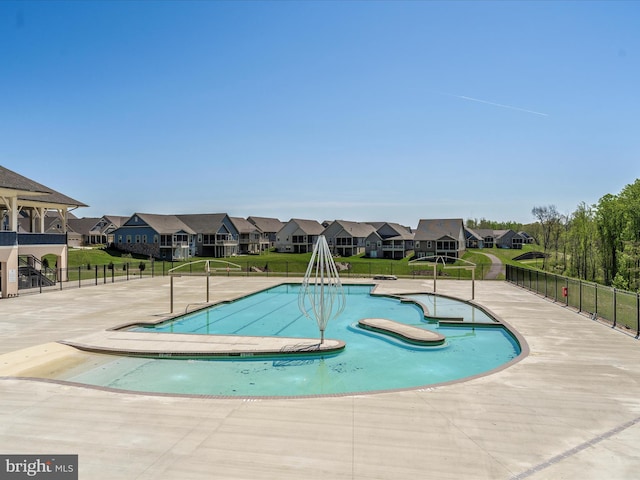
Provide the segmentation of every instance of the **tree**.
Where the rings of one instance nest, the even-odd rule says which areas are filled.
[[[567,241],[569,252],[569,274],[585,280],[595,281],[597,274],[597,234],[595,218],[595,211],[594,207],[581,202],[578,206],[577,210],[571,215],[567,232]]]
[[[621,239],[622,227],[622,218],[620,206],[618,199],[615,195],[607,194],[601,198],[598,204],[596,219],[598,236],[600,240],[603,274],[603,280],[606,285],[610,285],[616,276],[618,267],[618,254],[622,249],[623,244]]]
[[[618,197],[619,207],[621,211],[622,233],[621,231],[622,248],[618,258],[618,270],[625,279],[628,289],[637,290],[640,288],[640,178],[633,183],[626,186],[622,191]]]
[[[539,223],[541,228],[541,241],[545,255],[543,259],[543,269],[546,269],[547,254],[552,244],[552,239],[554,240],[557,246],[557,238],[559,234],[560,216],[555,205],[551,205],[547,206],[541,206],[532,208],[532,213]]]

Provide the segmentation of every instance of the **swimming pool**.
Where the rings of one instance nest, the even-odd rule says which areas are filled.
[[[342,315],[327,326],[325,337],[343,340],[347,346],[340,353],[299,357],[284,356],[223,359],[155,359],[96,355],[88,366],[67,372],[57,379],[117,389],[164,393],[250,397],[336,395],[366,392],[416,388],[470,377],[494,370],[517,358],[521,350],[513,335],[481,309],[459,300],[426,294],[407,295],[409,302],[390,297],[370,295],[372,285],[350,285],[344,287],[347,295],[346,308]],[[133,330],[199,334],[222,334],[318,338],[317,324],[300,314],[297,301],[300,285],[284,284],[229,303],[225,303],[154,326],[136,326]],[[371,317],[383,317],[402,323],[438,332],[448,339],[442,347],[424,347],[412,345],[387,335],[368,331],[358,327],[358,320]],[[431,317],[456,317],[459,321],[451,325],[425,317],[422,309],[414,302],[420,302]]]

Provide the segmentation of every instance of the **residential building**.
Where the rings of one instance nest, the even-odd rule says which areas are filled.
[[[78,247],[86,245],[89,245],[89,240],[91,236],[91,230],[100,219],[92,217],[84,217],[82,218],[70,218],[67,220],[68,244],[71,247]],[[73,233],[73,236],[70,234]]]
[[[462,219],[421,219],[416,230],[414,237],[414,242],[415,254],[417,258],[437,256],[441,256],[445,257],[449,260],[462,257],[466,248],[464,223]]]
[[[282,229],[285,224],[276,218],[248,216],[247,220],[256,226],[264,233],[261,242],[261,252],[275,247],[277,233]]]
[[[226,213],[217,213],[215,214],[191,214],[177,215],[177,217],[190,227],[196,233],[195,250],[195,255],[200,256],[219,258],[234,256],[239,253],[239,233],[232,220]]]
[[[522,249],[522,247],[525,242],[525,238],[518,233],[513,230],[494,230],[495,243],[496,247],[500,248],[515,249]]]
[[[535,240],[535,238],[524,231],[521,231],[517,233],[522,236],[525,244],[532,244],[536,243]]]
[[[165,260],[183,260],[195,255],[195,231],[175,215],[170,215],[135,213],[120,227],[114,231],[115,243],[116,248],[127,252]]]
[[[328,225],[321,234],[325,236],[328,245],[333,255],[344,256],[351,256],[358,255],[365,252],[366,240],[369,235],[375,232],[375,228],[371,224],[341,220],[335,220]]]
[[[86,245],[101,245],[112,246],[115,241],[113,232],[123,224],[129,217],[110,215],[104,215],[90,228],[88,236],[85,242]]]
[[[522,245],[529,242],[527,237],[512,230],[475,229],[470,229],[466,228],[465,232],[467,248],[505,248],[522,249]]]
[[[264,237],[263,233],[256,225],[241,217],[230,217],[231,221],[238,232],[238,253],[243,254],[258,254],[263,250],[262,247],[268,245],[268,238]]]
[[[495,244],[495,235],[494,230],[490,229],[469,229],[465,229],[466,233],[466,240],[467,248],[493,248]]]
[[[277,252],[288,253],[307,253],[312,252],[315,243],[324,230],[323,226],[315,220],[297,219],[292,219],[284,225],[277,234],[275,247]]]
[[[414,253],[414,234],[409,227],[406,227],[396,223],[386,222],[367,222],[375,228],[375,231],[366,238],[365,256],[373,258],[401,259]]]

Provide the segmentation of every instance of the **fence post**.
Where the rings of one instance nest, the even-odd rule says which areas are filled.
[[[569,281],[568,277],[565,277],[565,286],[567,294],[566,293],[565,302],[565,306],[568,306],[569,304],[569,291],[568,287],[569,285]]]
[[[82,267],[78,266],[78,281],[79,283],[78,287],[81,288],[81,268]]]
[[[636,311],[637,331],[636,338],[640,338],[640,293],[636,293]]]
[[[597,319],[598,305],[598,287],[596,282],[594,285],[595,289],[594,294],[594,313]]]
[[[111,267],[113,267],[111,270],[111,275],[112,283],[114,283],[115,279],[114,280],[115,264]]]
[[[106,267],[108,266],[104,265],[103,266],[103,284],[106,284]]]
[[[615,328],[617,324],[617,300],[616,289],[614,286],[613,291],[613,328]]]
[[[98,267],[99,266],[95,265],[95,284],[97,287],[98,283]]]
[[[170,277],[170,313],[173,313],[173,306],[174,294],[174,277],[172,274]]]
[[[582,293],[583,287],[582,280],[579,280],[579,299],[578,312],[579,314],[582,310],[582,305],[583,291]]]
[[[126,279],[128,282],[129,278],[129,262],[128,262],[124,265],[126,265]]]

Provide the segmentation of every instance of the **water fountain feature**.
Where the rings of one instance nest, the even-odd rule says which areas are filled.
[[[316,243],[302,283],[298,299],[298,303],[300,310],[306,317],[316,321],[320,332],[320,343],[324,343],[324,333],[328,322],[338,317],[343,311],[345,307],[346,299],[335,263],[325,237],[321,234]]]

